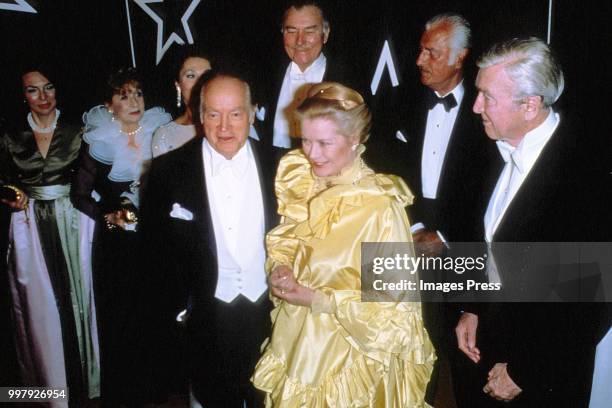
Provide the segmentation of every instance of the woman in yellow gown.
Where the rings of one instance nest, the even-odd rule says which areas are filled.
[[[326,82],[312,86],[297,112],[302,131],[303,149],[290,152],[280,161],[276,181],[276,191],[282,223],[267,235],[269,284],[275,307],[272,313],[273,333],[265,346],[252,378],[255,387],[266,392],[266,407],[427,407],[423,397],[436,358],[422,319],[420,302],[361,302],[361,242],[411,242],[411,236],[405,207],[412,202],[412,196],[404,181],[395,176],[376,174],[360,159],[371,125],[371,115],[360,94],[337,83]]]

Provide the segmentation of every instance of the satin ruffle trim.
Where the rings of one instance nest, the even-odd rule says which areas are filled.
[[[86,128],[82,139],[90,145],[89,150],[90,155],[96,160],[107,165],[113,165],[107,178],[116,182],[124,182],[138,180],[141,174],[143,162],[152,158],[151,140],[153,132],[160,126],[171,121],[171,116],[158,106],[146,111],[140,121],[142,128],[135,136],[135,142],[138,148],[128,147],[128,137],[121,132],[119,122],[112,120],[112,116],[104,105],[99,105],[84,114],[83,119]]]
[[[413,196],[408,187],[402,179],[394,175],[376,174],[366,165],[360,157],[365,148],[361,145],[357,157],[351,166],[343,170],[339,176],[320,178],[313,175],[311,165],[301,150],[293,150],[283,157],[279,165],[275,187],[278,200],[278,211],[280,215],[292,219],[301,225],[296,225],[295,236],[307,238],[314,236],[322,240],[328,233],[331,228],[341,217],[346,206],[359,207],[363,205],[364,197],[388,196],[396,200],[404,207],[413,203]]]
[[[327,375],[322,383],[315,387],[304,384],[286,375],[287,370],[283,361],[277,357],[268,349],[259,361],[255,369],[255,373],[251,379],[255,387],[266,392],[266,407],[302,408],[307,407],[378,407],[382,401],[378,401],[380,384],[384,375],[384,367],[380,364],[363,356],[356,359],[352,365],[334,375]],[[396,385],[399,394],[408,399],[405,404],[398,405],[388,401],[383,406],[400,406],[404,408],[421,408],[430,407],[425,403],[415,401],[423,401],[423,395],[417,395],[410,390],[414,388],[412,377],[419,371],[428,376],[431,371],[431,365],[423,366],[408,364],[404,367],[404,381]]]

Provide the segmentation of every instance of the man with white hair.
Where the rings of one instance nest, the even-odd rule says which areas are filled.
[[[471,37],[470,24],[461,15],[447,13],[435,16],[426,23],[420,41],[420,50],[417,61],[423,93],[404,98],[406,105],[401,114],[390,148],[375,146],[386,151],[392,159],[381,160],[374,152],[370,161],[382,163],[376,165],[377,170],[398,174],[406,180],[415,197],[413,205],[408,208],[414,241],[419,254],[440,255],[444,248],[444,243],[480,241],[485,198],[488,190],[486,184],[495,152],[483,136],[481,127],[470,108],[476,95],[472,85],[464,80],[464,65],[469,53]],[[425,297],[423,307],[424,321],[440,358],[445,360],[448,347],[455,349],[455,345],[448,345],[457,316],[445,317],[455,312],[435,298]],[[427,394],[427,400],[433,403],[438,375],[437,362]],[[428,273],[421,277],[430,280],[439,280],[445,278]]]
[[[260,346],[270,331],[269,304],[265,271],[265,233],[276,223],[276,208],[273,192],[273,170],[269,161],[263,159],[259,143],[248,136],[254,117],[254,109],[249,86],[240,73],[217,68],[203,74],[196,86],[201,85],[200,116],[204,137],[194,139],[178,149],[153,160],[143,196],[139,224],[145,250],[150,290],[153,327],[159,348],[153,350],[157,386],[162,390],[175,382],[177,358],[186,357],[192,394],[191,407],[257,407],[263,405],[263,398],[252,386],[249,379],[260,353]],[[186,352],[182,355],[176,351],[183,335],[186,339]],[[177,333],[178,325],[184,326],[185,332]]]
[[[496,44],[477,61],[479,69],[476,81],[478,94],[472,110],[480,116],[489,139],[495,140],[505,164],[489,201],[484,219],[485,239],[489,244],[511,242],[522,243],[516,253],[506,247],[503,253],[493,245],[487,273],[490,281],[500,282],[507,287],[521,286],[522,293],[533,288],[534,279],[540,279],[547,270],[533,260],[542,256],[541,246],[528,243],[586,241],[590,232],[584,208],[590,203],[586,192],[585,162],[579,154],[578,132],[570,126],[570,121],[553,110],[552,106],[560,96],[564,87],[563,73],[547,45],[538,38],[512,40]],[[591,319],[597,319],[597,306],[593,304],[549,303],[521,303],[517,297],[513,303],[467,305],[456,329],[460,349],[471,359],[485,370],[479,386],[490,398],[483,404],[473,403],[469,406],[497,406],[497,401],[513,401],[513,407],[585,407],[588,400],[595,342]],[[546,254],[554,269],[555,259]]]
[[[486,172],[481,163],[491,151],[480,136],[478,124],[469,109],[475,97],[473,87],[464,83],[464,67],[471,45],[471,32],[469,23],[462,16],[455,14],[440,14],[430,19],[426,24],[420,42],[420,50],[416,63],[419,70],[421,83],[426,87],[420,104],[416,104],[405,139],[410,156],[406,161],[408,168],[405,174],[416,198],[415,203],[409,210],[413,224],[413,236],[415,241],[432,254],[439,253],[443,246],[443,241],[472,241],[480,234],[475,220],[479,218],[478,199]]]

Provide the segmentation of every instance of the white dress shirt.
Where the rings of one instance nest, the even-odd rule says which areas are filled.
[[[244,145],[232,159],[228,160],[212,148],[206,139],[203,139],[203,149],[204,169],[208,198],[216,243],[218,267],[218,281],[214,297],[230,304],[240,293],[254,303],[267,289],[264,267],[265,259],[264,239],[265,235],[265,225],[262,192],[255,160],[249,141]]]
[[[524,181],[535,164],[539,156],[556,129],[560,121],[558,114],[550,110],[549,114],[541,125],[527,133],[516,148],[505,141],[501,140],[496,142],[501,155],[506,163],[499,178],[488,205],[484,220],[485,228],[485,239],[487,243],[492,242],[492,238],[506,211]],[[504,283],[500,274],[489,246],[489,256],[487,264],[487,275],[490,283]]]
[[[296,94],[296,91],[308,83],[317,83],[322,82],[326,67],[326,58],[322,52],[317,59],[303,72],[296,63],[292,61],[287,68],[277,103],[276,111],[274,119],[273,146],[284,148],[291,148],[291,137],[299,137],[299,131],[293,118],[293,112],[303,98]]]
[[[423,197],[431,199],[437,199],[437,194],[438,186],[446,153],[452,132],[464,94],[463,80],[452,91],[444,95],[435,92],[436,95],[441,98],[452,93],[457,103],[458,104],[447,112],[442,104],[438,103],[432,108],[428,112],[421,159],[421,171],[422,193]],[[414,233],[426,227],[423,223],[419,222],[411,226],[411,232]],[[438,235],[443,242],[447,242],[438,230]]]
[[[596,349],[595,365],[590,402],[589,407],[591,408],[606,407],[612,400],[612,387],[609,385],[612,384],[612,327],[605,337],[601,340]]]
[[[558,114],[551,110],[543,123],[536,128],[527,133],[517,147],[515,148],[505,141],[501,140],[496,142],[501,155],[506,163],[496,185],[488,205],[484,220],[485,226],[485,237],[487,242],[491,241],[494,234],[508,207],[522,184],[535,164],[537,159],[556,129],[560,121]]]
[[[439,181],[446,153],[452,132],[464,94],[464,88],[461,81],[448,95],[452,93],[457,103],[458,104],[447,112],[441,103],[437,104],[428,112],[421,161],[421,171],[422,191],[423,197],[436,200]],[[435,92],[438,97],[442,97],[446,96]]]

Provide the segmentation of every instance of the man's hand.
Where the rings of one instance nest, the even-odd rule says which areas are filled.
[[[309,307],[311,306],[314,293],[311,289],[304,286],[298,283],[293,274],[293,272],[288,266],[282,265],[275,268],[269,276],[269,283],[270,289],[273,295],[293,305]]]
[[[421,229],[412,234],[415,249],[417,254],[423,254],[428,257],[433,257],[441,255],[443,253],[445,246],[436,231],[432,231],[424,229]]]
[[[472,313],[464,312],[461,316],[455,330],[459,349],[476,364],[480,361],[480,350],[476,347],[478,320],[478,316]]]
[[[483,387],[483,391],[493,398],[494,398],[500,401],[511,401],[522,392],[521,388],[511,379],[507,371],[507,363],[496,363],[488,374],[488,383]]]

